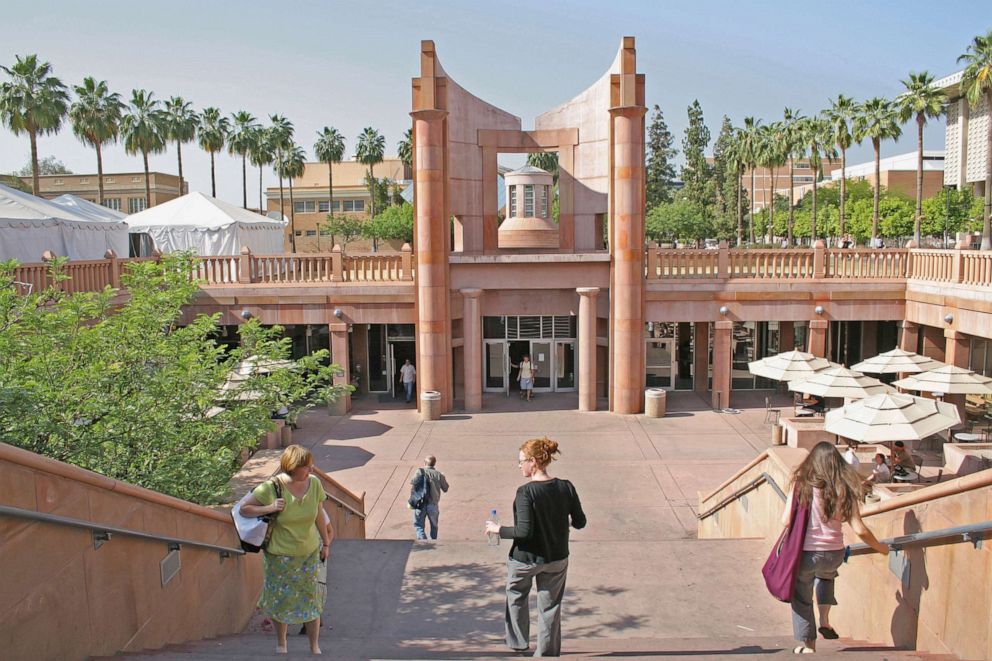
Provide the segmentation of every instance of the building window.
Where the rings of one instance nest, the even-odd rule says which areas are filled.
[[[516,190],[517,186],[511,185],[509,188],[510,193],[509,208],[509,216],[512,217],[516,216]]]
[[[309,237],[314,236],[316,236],[317,233],[316,230],[306,230],[306,231],[305,235]]]
[[[549,216],[548,211],[548,186],[540,186],[540,201],[541,217],[546,218]]]
[[[139,212],[145,210],[146,206],[146,200],[143,198],[128,198],[128,214],[134,214]]]
[[[121,198],[104,198],[103,206],[116,211],[120,211],[121,205]]]
[[[132,176],[131,178],[131,182],[134,183],[140,183],[142,180],[141,176]]]
[[[53,181],[53,185],[60,186],[64,184],[63,179],[59,178]]]
[[[341,202],[339,201],[333,201],[331,207],[333,211],[340,211],[341,209]]]
[[[85,177],[80,179],[80,183],[83,184],[88,184],[89,182],[89,178]]]
[[[524,217],[534,217],[534,185],[524,185]]]
[[[111,184],[115,183],[115,178],[113,177],[105,177],[105,178],[104,182],[107,184]]]
[[[795,164],[794,169],[810,169],[810,163],[808,162],[799,162]]]
[[[323,213],[329,213],[329,202],[322,201],[318,203],[318,212]]]
[[[343,203],[343,210],[346,212],[350,212],[354,211],[354,200],[345,200]]]
[[[316,210],[316,201],[295,201],[294,204],[294,213],[314,213]]]
[[[354,200],[354,210],[357,212],[365,212],[365,205],[364,200]]]
[[[295,236],[302,236],[302,231],[300,230],[296,230],[295,232]]]

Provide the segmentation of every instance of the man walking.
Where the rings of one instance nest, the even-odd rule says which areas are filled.
[[[407,358],[400,370],[401,380],[404,387],[406,399],[406,403],[410,403],[412,398],[416,376],[416,369]]]
[[[447,492],[449,485],[444,475],[435,468],[436,457],[429,455],[424,459],[425,466],[415,473],[411,481],[411,486],[415,485],[422,471],[427,481],[427,501],[421,508],[413,510],[414,517],[413,522],[417,539],[428,539],[425,530],[425,519],[430,521],[430,538],[436,541],[438,534],[439,509],[438,505],[442,492]]]

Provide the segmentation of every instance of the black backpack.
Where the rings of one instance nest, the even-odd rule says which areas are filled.
[[[429,497],[429,481],[426,473],[423,469],[419,469],[412,486],[411,494],[408,500],[409,506],[414,509],[422,509],[428,503]]]

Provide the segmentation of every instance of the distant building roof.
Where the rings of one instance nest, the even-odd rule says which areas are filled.
[[[917,152],[914,151],[880,159],[880,172],[895,171],[917,171]],[[923,155],[924,159],[923,164],[924,171],[943,171],[945,152],[941,150],[924,150]],[[846,173],[847,178],[874,176],[874,160],[869,162],[846,166]],[[839,180],[841,176],[841,168],[831,170],[830,176],[831,180]]]

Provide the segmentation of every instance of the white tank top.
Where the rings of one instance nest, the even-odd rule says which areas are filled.
[[[821,495],[821,489],[814,489],[809,520],[807,527],[803,551],[831,551],[844,549],[844,543],[841,520],[836,512],[833,519],[826,520],[823,515]]]

